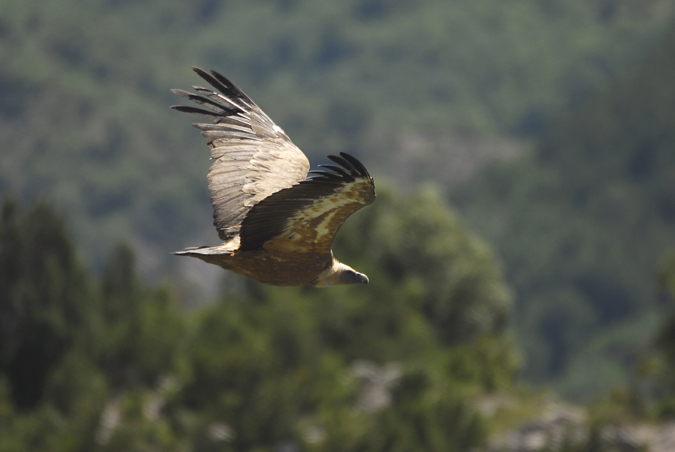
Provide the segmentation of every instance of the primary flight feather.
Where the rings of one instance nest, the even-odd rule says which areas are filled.
[[[375,200],[375,186],[372,178],[360,161],[346,153],[327,157],[336,165],[321,165],[322,170],[309,171],[309,163],[305,155],[290,139],[252,100],[230,81],[216,71],[207,72],[193,66],[194,71],[214,89],[193,86],[195,93],[174,89],[174,93],[200,106],[175,106],[171,108],[209,119],[214,122],[193,124],[207,141],[214,161],[207,176],[213,208],[214,224],[223,243],[212,247],[187,248],[174,254],[194,257],[272,285],[302,285],[329,286],[339,284],[368,283],[368,277],[335,259],[331,249],[334,238],[339,228],[350,215]]]

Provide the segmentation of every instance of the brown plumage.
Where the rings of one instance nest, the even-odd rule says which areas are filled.
[[[224,244],[211,247],[189,248],[174,254],[194,257],[272,285],[304,285],[329,286],[337,284],[368,283],[367,276],[334,259],[331,248],[333,240],[339,228],[351,214],[376,200],[374,181],[365,168],[354,156],[343,153],[338,156],[327,156],[337,165],[321,165],[325,170],[309,171],[309,163],[305,155],[273,121],[245,94],[225,77],[215,71],[207,72],[193,66],[194,71],[216,90],[194,86],[196,94],[181,90],[172,90],[175,94],[199,104],[201,108],[189,106],[172,106],[177,110],[199,115],[215,122],[193,124],[208,141],[214,161],[207,176],[214,213],[214,224]]]

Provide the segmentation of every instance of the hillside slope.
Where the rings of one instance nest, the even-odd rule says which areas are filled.
[[[547,129],[530,154],[511,164],[488,171],[454,196],[461,210],[475,227],[492,240],[503,257],[509,280],[516,286],[518,305],[515,317],[527,355],[526,374],[532,381],[555,381],[568,395],[583,396],[624,382],[653,336],[662,306],[656,292],[657,270],[666,253],[675,248],[675,89],[675,31],[670,31],[648,55],[639,69],[600,92],[580,108],[559,118]]]
[[[664,25],[673,8],[672,3],[655,0],[637,4],[597,0],[504,3],[496,0],[476,2],[350,0],[343,2],[297,0],[226,2],[203,0],[188,2],[63,1],[55,4],[32,0],[17,2],[2,0],[0,6],[0,138],[3,144],[0,168],[0,193],[12,192],[25,201],[48,196],[67,214],[90,259],[99,268],[112,243],[124,237],[143,249],[140,266],[147,273],[167,272],[168,251],[214,240],[204,178],[208,165],[207,150],[187,119],[166,108],[177,101],[167,90],[198,83],[188,66],[215,67],[234,79],[314,158],[347,149],[361,156],[379,177],[390,171],[387,142],[410,130],[428,136],[448,134],[492,135],[535,131],[545,116],[579,100],[614,73],[626,70]],[[421,169],[412,184],[430,176]],[[396,151],[420,154],[428,151],[414,148]]]

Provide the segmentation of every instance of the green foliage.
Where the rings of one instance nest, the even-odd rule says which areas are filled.
[[[658,264],[664,249],[675,248],[672,195],[675,173],[673,117],[675,64],[672,51],[675,35],[671,30],[652,50],[633,74],[615,82],[609,89],[599,93],[578,109],[562,116],[547,129],[532,153],[507,166],[491,170],[454,197],[472,224],[494,241],[504,259],[508,280],[515,284],[517,302],[515,319],[526,354],[525,374],[530,381],[544,382],[556,379],[561,387],[575,387],[567,395],[580,397],[590,395],[599,375],[613,376],[604,380],[604,386],[624,384],[642,349],[648,348],[650,337],[641,326],[660,308],[654,282]],[[587,381],[581,381],[575,369],[586,369],[591,362],[599,372],[585,371]],[[612,344],[605,340],[611,334]]]
[[[2,290],[0,309],[2,320],[0,332],[0,368],[8,379],[14,404],[20,409],[34,408],[41,402],[46,379],[66,351],[77,338],[70,325],[82,325],[82,332],[91,327],[85,323],[92,309],[86,303],[90,292],[83,268],[77,260],[63,223],[46,204],[40,203],[24,214],[14,201],[8,200],[3,204],[0,222],[0,286]]]
[[[452,212],[447,209],[438,189],[430,186],[418,190],[407,196],[402,196],[380,182],[377,202],[357,215],[345,225],[344,232],[337,236],[335,247],[341,258],[372,275],[372,291],[389,295],[377,297],[390,308],[412,304],[433,328],[437,338],[442,343],[450,345],[473,339],[485,332],[503,332],[510,301],[509,293],[500,278],[500,272],[488,247],[480,240],[466,231]],[[391,291],[391,287],[399,287],[401,290]]]
[[[563,108],[580,105],[592,90],[638,63],[645,50],[670,24],[673,2],[588,0],[527,2],[387,1],[353,0],[338,2],[312,0],[144,2],[98,0],[85,3],[69,0],[47,5],[38,0],[0,1],[0,120],[0,193],[14,192],[22,201],[34,201],[46,193],[66,213],[91,267],[102,272],[115,243],[127,240],[141,248],[143,275],[183,275],[176,260],[165,259],[167,251],[214,240],[204,178],[208,165],[206,149],[187,119],[166,109],[177,101],[167,90],[198,83],[187,67],[194,65],[217,68],[240,84],[312,157],[345,150],[360,155],[376,175],[388,172],[401,154],[413,155],[428,166],[440,160],[428,150],[432,140],[442,156],[465,137],[505,134],[533,135]],[[670,231],[640,221],[643,216],[623,208],[625,203],[657,210],[672,225],[673,194],[666,182],[668,134],[650,133],[650,117],[656,125],[669,118],[668,89],[669,72],[657,68],[644,86],[660,86],[640,100],[650,104],[642,110],[632,108],[630,100],[612,104],[611,110],[626,112],[625,122],[587,120],[604,115],[600,100],[584,111],[584,133],[563,126],[550,132],[535,160],[484,184],[498,193],[499,202],[488,202],[476,224],[499,244],[522,303],[516,315],[528,348],[527,375],[540,382],[560,373],[593,329],[629,319],[641,311],[634,301],[652,299],[644,283],[648,270],[631,272],[616,240],[631,242],[635,230],[652,239],[640,254],[640,269],[654,269],[647,256],[653,245],[665,242]],[[454,257],[453,243],[445,242],[426,260],[435,289],[421,283],[426,264],[417,261],[391,305],[409,293],[448,345],[486,324],[502,322],[480,308],[469,316],[460,299],[480,298],[499,288],[469,282],[473,265],[482,266],[478,257],[447,279],[437,262]],[[447,158],[431,172],[403,165],[408,183],[444,174],[444,166],[463,167],[462,162]],[[584,163],[590,149],[610,165],[599,171]],[[595,139],[637,129],[644,130],[640,139]],[[512,190],[498,186],[511,176],[528,185]],[[426,224],[401,225],[401,233],[425,233]],[[391,270],[402,271],[401,255],[385,257]],[[113,338],[139,333],[131,326],[114,328]],[[650,200],[631,189],[637,183],[653,188]],[[605,232],[618,224],[628,224],[620,237]],[[118,377],[122,380],[153,378],[147,368],[139,375]],[[601,223],[576,212],[603,212]],[[408,136],[418,137],[423,146],[401,145]],[[548,180],[559,161],[565,167],[552,183]],[[552,324],[544,342],[538,332],[543,324]],[[561,191],[575,193],[564,203],[555,195]],[[544,312],[550,298],[559,317]],[[554,350],[564,350],[563,359],[549,357]],[[503,193],[512,193],[511,202],[500,202]],[[451,305],[443,302],[451,293],[458,301]],[[559,262],[563,268],[551,271],[550,262]],[[110,364],[121,358],[109,355]]]
[[[665,297],[669,298],[670,311],[666,317],[662,319],[656,337],[654,338],[655,346],[659,354],[659,361],[661,365],[657,377],[660,377],[660,383],[667,388],[665,397],[661,397],[659,405],[660,414],[666,418],[671,418],[675,413],[675,313],[674,306],[672,302],[675,301],[675,254],[671,253],[666,258],[662,264],[659,280],[659,288]]]
[[[208,451],[270,451],[289,446],[311,451],[382,450],[459,451],[484,443],[487,429],[484,419],[474,410],[473,399],[486,391],[506,390],[511,386],[517,362],[505,328],[510,299],[488,247],[466,231],[444,204],[438,190],[428,187],[403,197],[383,184],[377,204],[359,214],[340,234],[341,257],[371,274],[369,287],[303,288],[274,288],[251,282],[242,294],[223,296],[217,303],[181,314],[169,288],[149,288],[139,280],[131,247],[122,244],[112,253],[100,278],[90,278],[77,263],[63,223],[44,203],[25,213],[10,201],[4,205],[1,234],[0,260],[3,264],[3,312],[20,307],[28,312],[50,312],[53,325],[68,322],[61,341],[28,341],[46,327],[41,317],[14,316],[14,329],[1,331],[12,346],[3,350],[3,365],[0,369],[0,445],[3,451],[40,450],[70,451],[163,450]],[[50,274],[49,284],[37,284],[43,277],[38,265],[33,272],[15,265],[14,256],[50,256],[61,252],[62,272]],[[26,391],[14,377],[12,362],[31,362],[45,368]],[[56,289],[67,283],[69,273],[77,274],[79,285],[65,295]],[[36,287],[34,298],[11,298],[22,287]],[[29,405],[19,395],[23,392],[40,395]],[[32,345],[31,356],[25,356],[24,341]]]
[[[365,156],[367,164],[390,159],[390,138],[412,129],[428,133],[531,133],[548,116],[631,64],[664,25],[674,9],[669,2],[645,1],[639,5],[593,0],[536,2],[378,1],[353,0],[340,2],[308,0],[250,1],[135,2],[99,0],[86,2],[62,0],[57,7],[35,0],[16,2],[1,0],[0,9],[0,136],[3,146],[0,169],[0,193],[11,191],[24,200],[34,200],[47,192],[67,214],[88,257],[97,269],[102,269],[113,244],[125,240],[144,243],[152,257],[148,271],[159,275],[168,269],[160,264],[168,250],[185,247],[185,240],[211,237],[205,180],[208,161],[206,149],[187,119],[166,108],[178,100],[167,90],[198,83],[188,68],[192,65],[217,68],[242,86],[313,157],[346,150]]]
[[[673,300],[675,300],[675,253],[669,253],[662,263],[658,279],[658,288],[661,293]]]
[[[618,375],[633,359],[615,351],[639,348],[642,335],[634,332],[648,310],[657,308],[651,284],[659,251],[673,245],[672,76],[672,36],[665,40],[636,76],[583,104],[589,93],[618,73],[630,72],[673,18],[672,2],[591,0],[523,2],[370,1],[318,2],[309,0],[160,2],[98,1],[54,3],[0,0],[0,139],[0,193],[14,192],[22,200],[35,200],[47,193],[66,215],[92,267],[104,274],[100,281],[86,275],[53,213],[38,210],[27,220],[9,203],[3,212],[1,251],[0,349],[2,438],[37,450],[70,449],[224,448],[229,427],[181,405],[182,391],[160,388],[166,372],[187,383],[206,376],[211,362],[190,361],[181,347],[201,343],[193,323],[184,324],[171,289],[144,287],[128,251],[111,245],[128,239],[138,251],[144,274],[182,276],[166,252],[216,238],[210,227],[206,188],[207,150],[185,118],[168,111],[169,89],[197,83],[188,66],[215,67],[239,83],[312,157],[345,150],[361,156],[377,177],[400,152],[423,152],[431,136],[442,151],[462,140],[444,140],[448,134],[472,137],[507,133],[531,136],[563,108],[583,106],[547,130],[533,153],[510,168],[492,171],[457,199],[470,221],[496,243],[517,293],[516,326],[526,350],[526,376],[533,381],[564,380],[562,386],[597,387],[566,376],[570,369],[582,369],[592,378],[586,363],[604,362],[603,375]],[[360,449],[393,447],[391,440],[447,449],[474,441],[480,429],[463,411],[467,389],[448,401],[433,397],[445,378],[459,385],[499,388],[509,385],[516,362],[505,328],[509,297],[487,245],[467,234],[432,188],[405,196],[383,188],[377,203],[348,222],[335,244],[339,257],[366,271],[373,282],[366,292],[340,288],[322,293],[309,289],[278,291],[252,285],[233,314],[252,329],[273,321],[265,310],[287,299],[293,331],[275,330],[278,336],[258,339],[269,347],[281,343],[311,364],[311,376],[329,381],[353,362],[363,358],[382,366],[402,360],[405,375],[431,361],[438,372],[420,391],[425,401],[366,422],[367,414],[351,408],[329,410],[355,396],[351,385],[287,408],[302,419],[278,427],[274,434],[330,430],[317,450],[342,441]],[[451,445],[434,438],[441,426],[407,431],[393,427],[403,419],[423,419],[429,412],[458,428]],[[107,433],[97,430],[102,412],[128,420]],[[159,396],[168,414],[148,420],[142,409]],[[292,372],[272,358],[267,369],[248,362],[244,372]],[[395,147],[390,144],[410,135],[422,137],[422,147]],[[383,426],[376,446],[362,443],[376,425]],[[253,444],[250,426],[240,426],[242,443]],[[319,344],[320,354],[301,345],[307,337]],[[210,400],[190,386],[196,404]],[[298,396],[292,376],[283,378],[291,393]],[[257,334],[241,331],[248,348]],[[283,398],[274,401],[273,408],[283,414]],[[192,371],[196,364],[205,365],[203,376]],[[429,179],[429,171],[407,179]],[[594,354],[578,354],[588,344]]]
[[[314,450],[460,450],[479,443],[485,434],[485,426],[471,408],[467,397],[483,391],[509,388],[517,364],[511,344],[505,336],[505,322],[510,300],[490,253],[480,241],[465,232],[453,215],[446,209],[437,189],[427,188],[406,196],[397,195],[393,190],[380,183],[377,202],[351,219],[339,234],[336,246],[342,259],[370,276],[369,288],[339,287],[328,289],[258,287],[254,300],[226,299],[196,315],[198,335],[187,345],[194,376],[185,383],[185,404],[202,413],[208,412],[212,422],[222,422],[238,434],[231,442],[236,450],[249,450],[290,438],[306,442]],[[353,378],[353,369],[363,367],[367,362],[372,375],[401,372],[391,391],[392,404],[378,409],[369,408],[363,399],[363,384]],[[444,312],[452,312],[452,324],[443,316]]]
[[[183,322],[176,310],[176,302],[168,288],[149,290],[140,283],[135,266],[133,252],[128,246],[121,246],[114,252],[102,277],[101,286],[102,292],[100,316],[102,330],[105,334],[105,338],[99,338],[99,342],[102,346],[96,353],[99,366],[105,371],[114,386],[125,387],[140,382],[152,387],[166,371],[167,364],[172,364],[179,345],[183,327]]]
[[[63,222],[46,203],[39,203],[24,213],[14,201],[8,200],[3,204],[0,222],[0,298],[2,350],[0,365],[0,434],[3,451],[42,450],[92,450],[103,407],[114,392],[131,388],[153,387],[163,374],[179,370],[175,361],[183,320],[168,289],[147,290],[138,283],[130,250],[122,246],[113,256],[101,285],[90,278],[77,258]]]

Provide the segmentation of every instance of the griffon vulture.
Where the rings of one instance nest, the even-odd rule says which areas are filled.
[[[188,248],[173,254],[194,257],[268,284],[289,286],[300,285],[328,286],[340,284],[368,283],[367,276],[334,259],[331,246],[338,229],[351,214],[374,201],[376,196],[374,182],[365,167],[354,157],[345,153],[328,157],[336,165],[320,165],[325,169],[310,171],[308,159],[283,131],[245,94],[229,80],[215,71],[207,72],[193,66],[194,71],[216,90],[193,86],[197,94],[177,89],[171,90],[177,95],[199,104],[201,108],[190,106],[172,106],[177,110],[201,116],[214,122],[193,124],[207,141],[214,161],[207,176],[213,209],[214,224],[223,243],[212,247]]]

